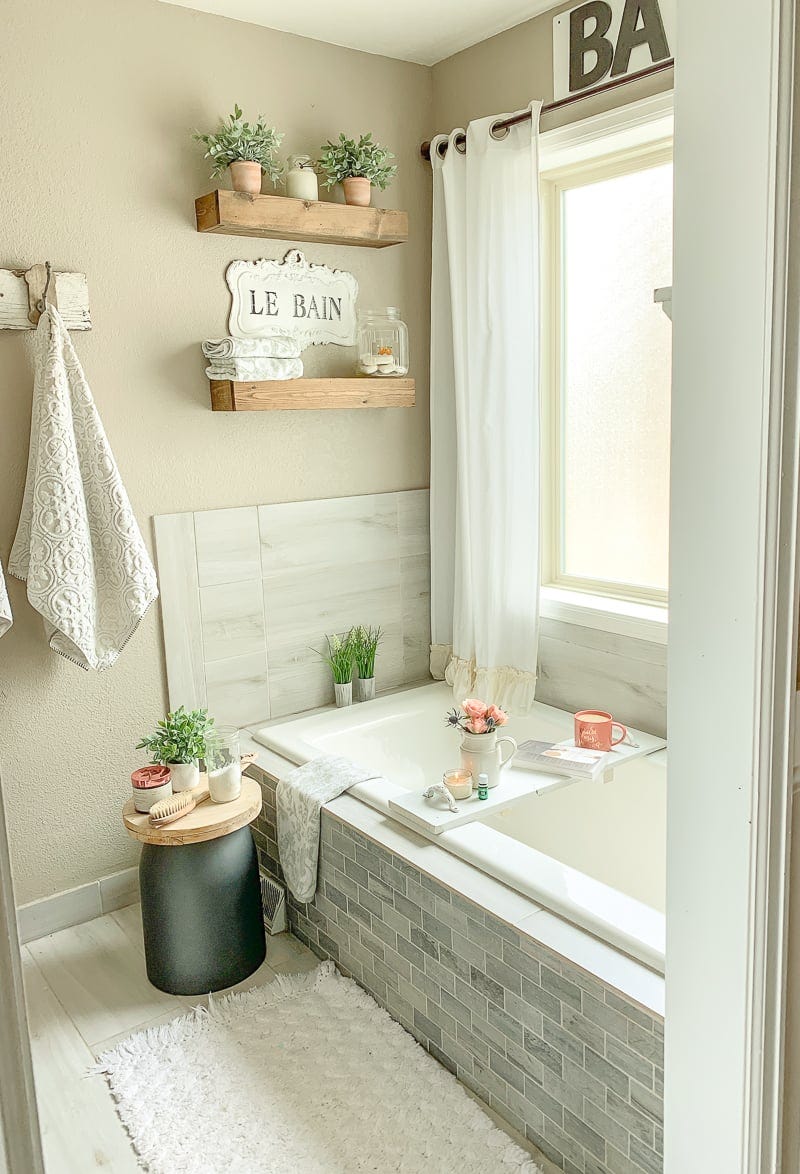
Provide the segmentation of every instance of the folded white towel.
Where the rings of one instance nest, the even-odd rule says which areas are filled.
[[[356,784],[376,778],[376,774],[343,757],[323,755],[295,770],[277,783],[276,796],[278,846],[280,861],[289,889],[297,901],[306,903],[312,900],[317,886],[321,806]]]
[[[113,664],[158,592],[155,572],[137,524],[89,388],[68,333],[57,311],[50,307],[42,314],[35,336],[35,373],[28,471],[20,520],[9,563],[9,573],[27,581],[27,596],[33,607],[42,614],[50,648],[85,668],[105,669]]]
[[[228,337],[216,340],[208,340],[202,343],[203,354],[213,363],[221,359],[262,357],[273,358],[296,358],[300,356],[301,349],[296,339],[290,336],[276,336],[272,337],[247,339]]]
[[[13,621],[10,605],[3,573],[2,564],[0,564],[0,636],[4,635],[12,625]]]
[[[296,358],[290,359],[280,358],[256,357],[258,358],[240,358],[225,360],[215,360],[206,370],[207,377],[212,380],[254,381],[271,380],[288,380],[302,377],[303,371],[302,359]]]

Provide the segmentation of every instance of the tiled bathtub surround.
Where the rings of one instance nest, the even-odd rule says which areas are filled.
[[[320,956],[333,958],[344,972],[354,977],[444,1065],[562,1169],[573,1174],[658,1174],[662,1170],[663,1020],[431,877],[327,811],[323,812],[319,890],[313,903],[301,907],[289,900],[292,930]],[[282,881],[277,855],[274,783],[262,775],[265,806],[254,827],[262,869]]]
[[[325,633],[341,632],[355,623],[380,625],[384,634],[378,658],[379,687],[383,689],[419,681],[428,675],[430,587],[427,490],[246,507],[161,516],[154,519],[161,592],[170,704],[208,705],[218,721],[242,726],[312,708],[332,700],[330,671],[312,649],[323,647]]]

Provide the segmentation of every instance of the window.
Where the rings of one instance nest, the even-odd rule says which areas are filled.
[[[670,147],[661,144],[544,176],[547,279],[545,283],[551,343],[544,374],[544,584],[592,594],[662,605],[667,601],[668,550],[671,323],[654,297],[655,289],[671,285],[672,168]]]

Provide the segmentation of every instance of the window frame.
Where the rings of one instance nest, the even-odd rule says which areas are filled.
[[[542,213],[542,287],[543,339],[541,397],[542,437],[541,594],[544,614],[551,611],[557,619],[567,606],[576,622],[578,610],[598,612],[596,617],[583,617],[588,625],[620,632],[620,616],[628,613],[635,629],[645,629],[658,639],[658,629],[667,623],[668,591],[569,575],[561,571],[564,522],[562,504],[563,446],[564,305],[563,270],[562,193],[567,190],[662,165],[673,160],[672,135],[663,133],[653,139],[626,148],[614,144],[612,135],[604,146],[602,137],[596,140],[590,157],[544,169],[540,177]]]

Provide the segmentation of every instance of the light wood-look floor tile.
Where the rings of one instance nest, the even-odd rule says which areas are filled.
[[[142,956],[113,914],[59,932],[29,944],[28,948],[46,981],[90,1048],[109,1037],[149,1022],[174,1008],[180,1012],[187,1002],[161,992],[148,983]]]
[[[56,998],[27,950],[22,952],[34,1071],[47,1174],[87,1174],[98,1169],[110,1174],[134,1174],[140,1167],[116,1112],[103,1077],[86,1075],[94,1058],[74,1024]]]

